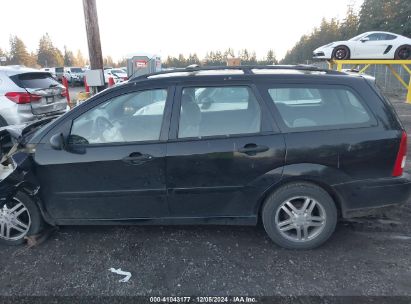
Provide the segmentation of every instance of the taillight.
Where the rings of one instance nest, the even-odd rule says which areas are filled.
[[[392,174],[395,177],[400,176],[403,174],[403,170],[405,166],[407,150],[407,135],[405,131],[403,131],[401,136],[401,140],[394,167]]]
[[[66,97],[67,97],[67,90],[68,89],[64,88],[61,93],[61,96]]]
[[[18,104],[25,104],[30,103],[34,101],[39,101],[42,97],[38,95],[32,94],[25,92],[9,92],[4,95],[8,98],[8,99]]]

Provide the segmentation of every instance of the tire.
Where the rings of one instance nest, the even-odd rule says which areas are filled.
[[[8,245],[19,245],[25,242],[24,236],[33,235],[38,233],[42,231],[45,225],[45,223],[43,219],[40,211],[37,205],[25,192],[19,192],[12,198],[11,202],[6,203],[0,203],[0,224],[4,227],[2,231],[0,227],[0,243]],[[20,223],[27,224],[27,229],[23,226],[17,225],[21,230],[24,230],[24,232],[19,231],[13,228],[10,231],[10,236],[8,239],[7,236],[6,229],[5,228],[7,224],[4,224],[5,220],[8,220],[4,214],[5,206],[9,209],[13,209],[13,207],[17,207],[20,203],[22,205],[16,209],[16,212],[20,212],[25,208],[26,211],[23,211],[18,217]]]
[[[346,60],[350,58],[350,51],[348,47],[343,45],[335,47],[335,48],[332,53],[332,59],[341,60]]]
[[[8,125],[7,121],[2,117],[0,115],[0,127],[3,127]]]
[[[290,249],[310,249],[318,247],[326,241],[331,236],[335,229],[337,221],[337,209],[335,203],[329,194],[323,189],[313,184],[304,182],[297,182],[284,185],[271,194],[265,201],[262,211],[262,217],[263,225],[269,237],[279,246]],[[294,206],[295,212],[290,206],[287,202]],[[301,212],[306,207],[307,214]],[[298,238],[298,230],[300,230],[300,238]],[[285,230],[281,232],[280,228]]]
[[[399,60],[406,60],[411,59],[411,45],[400,45],[395,52],[394,57],[394,59]]]

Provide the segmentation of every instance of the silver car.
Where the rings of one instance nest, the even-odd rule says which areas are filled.
[[[48,115],[61,114],[68,110],[66,96],[67,92],[64,86],[55,80],[49,72],[41,71],[21,66],[6,66],[0,68],[0,127],[8,125],[19,124],[38,119]]]

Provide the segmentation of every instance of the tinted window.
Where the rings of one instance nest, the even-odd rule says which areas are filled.
[[[49,74],[51,73],[26,73],[24,74],[15,75],[11,77],[10,77],[17,85],[23,88],[38,89],[43,88],[41,89],[48,88],[59,85],[59,83]]]
[[[386,34],[386,39],[384,40],[393,40],[397,38],[397,36],[389,34]]]
[[[74,120],[69,141],[73,144],[91,144],[112,143],[131,142],[153,140],[159,140],[163,115],[167,94],[166,90],[158,89],[160,90],[150,90],[121,95],[107,101],[84,113]]]
[[[70,71],[74,73],[82,73],[83,72],[81,68],[70,68]]]
[[[371,41],[386,40],[386,34],[382,33],[373,33],[375,34],[371,34],[366,37],[369,38],[370,42]]]
[[[258,103],[253,93],[248,87],[235,86],[233,87],[208,87],[186,88],[183,90],[180,113],[179,134],[179,138],[242,134],[255,133],[260,131],[261,111]]]
[[[269,88],[269,94],[272,100],[276,105],[285,124],[288,128],[311,127],[336,126],[366,124],[370,124],[371,117],[357,96],[348,89],[342,88],[323,88],[301,87],[282,87],[280,88]]]

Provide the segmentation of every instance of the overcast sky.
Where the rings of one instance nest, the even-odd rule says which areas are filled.
[[[303,34],[309,33],[314,27],[319,25],[323,17],[327,18],[336,17],[340,19],[344,17],[347,5],[352,4],[358,10],[363,0],[190,0],[97,0],[98,14],[102,44],[103,56],[111,55],[116,60],[131,53],[140,52],[160,54],[164,59],[169,55],[177,56],[180,52],[186,55],[196,52],[202,58],[208,50],[223,50],[229,47],[234,48],[236,53],[243,48],[256,51],[258,57],[263,57],[268,49],[273,48],[278,58],[282,58]],[[30,51],[37,50],[40,36],[48,32],[56,46],[62,50],[65,44],[73,51],[80,49],[87,56],[87,45],[82,4],[82,0],[0,0],[0,48],[8,49],[10,35],[16,35],[23,39]]]

